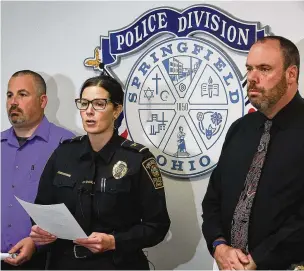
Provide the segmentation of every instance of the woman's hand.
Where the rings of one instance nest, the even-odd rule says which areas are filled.
[[[114,250],[115,248],[115,239],[113,235],[106,234],[104,233],[93,232],[88,238],[81,238],[74,240],[75,244],[83,246],[87,248],[94,253],[101,253],[110,250]]]
[[[36,225],[34,225],[31,229],[31,231],[30,236],[36,245],[45,245],[54,242],[57,238],[57,237],[44,230],[40,228]]]

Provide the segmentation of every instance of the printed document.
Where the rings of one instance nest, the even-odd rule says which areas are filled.
[[[33,204],[22,200],[15,196],[18,201],[33,220],[40,228],[62,239],[74,240],[78,238],[86,238],[88,237],[68,209],[65,204],[43,205]]]

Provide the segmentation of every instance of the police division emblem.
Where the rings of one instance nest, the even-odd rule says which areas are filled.
[[[229,48],[229,54],[236,52],[245,54],[257,39],[266,35],[266,28],[258,30],[258,23],[247,23],[235,19],[214,7],[207,5],[195,5],[181,12],[171,8],[159,8],[149,11],[129,26],[116,32],[112,31],[108,37],[101,40],[102,61],[111,73],[110,67],[118,62],[118,57],[134,51],[144,47],[145,51],[136,60],[125,84],[124,116],[129,135],[133,141],[147,145],[156,157],[157,164],[163,173],[177,177],[186,178],[199,176],[210,171],[215,167],[219,157],[225,136],[231,124],[248,112],[248,99],[246,95],[246,81],[229,55],[223,48]],[[163,32],[173,34],[173,36],[156,42],[149,47],[143,45]],[[85,59],[85,66],[96,67],[88,64],[89,59]]]
[[[142,164],[147,173],[153,184],[155,189],[158,189],[163,188],[163,182],[162,177],[156,162],[154,158],[152,157],[143,162]]]
[[[182,177],[199,175],[212,169],[219,156],[224,137],[222,135],[226,133],[231,123],[244,114],[244,102],[241,83],[237,72],[228,57],[213,44],[202,39],[188,38],[177,38],[164,41],[151,48],[138,60],[130,74],[129,79],[126,85],[127,95],[136,93],[138,99],[125,102],[126,121],[131,137],[138,142],[149,142],[153,149],[161,169],[168,174]],[[140,123],[143,133],[132,133]]]
[[[113,167],[112,173],[114,178],[117,179],[119,179],[125,176],[128,170],[127,164],[126,163],[122,161],[118,161]]]

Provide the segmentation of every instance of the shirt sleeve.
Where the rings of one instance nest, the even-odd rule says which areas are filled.
[[[35,200],[35,204],[40,204],[44,205],[48,204],[52,204],[52,182],[54,175],[54,165],[56,158],[56,154],[57,153],[53,152],[46,165],[41,176],[39,184],[38,189],[37,195]],[[50,249],[53,245],[53,243],[45,245],[34,245],[36,246],[36,250],[38,253],[42,253],[50,250]],[[32,223],[32,225],[33,225],[37,224],[31,219]]]
[[[163,240],[169,229],[170,225],[170,221],[167,210],[166,204],[165,193],[161,174],[155,159],[150,152],[144,158],[138,175],[139,179],[139,196],[141,219],[141,223],[133,226],[124,232],[114,232],[116,251],[132,252],[143,248],[155,246]]]
[[[212,244],[217,238],[222,237],[224,238],[224,233],[222,229],[221,223],[220,208],[220,204],[221,194],[219,186],[221,181],[219,171],[219,164],[214,170],[211,175],[205,196],[202,205],[203,212],[202,219],[203,217],[202,231],[206,241],[210,254],[212,254]]]
[[[55,174],[54,165],[55,165],[56,157],[56,151],[53,152],[53,153],[46,164],[46,165],[41,176],[39,184],[38,189],[37,195],[35,200],[35,204],[40,204],[45,205],[54,203],[53,202],[53,187],[52,182],[54,178]]]
[[[222,152],[218,164],[211,174],[209,182],[205,196],[202,203],[202,208],[203,212],[202,217],[203,218],[202,231],[208,247],[210,253],[212,256],[212,244],[217,238],[221,237],[225,239],[225,235],[222,228],[221,221],[221,157],[229,141],[232,136],[236,131],[237,124],[241,121],[239,119],[231,125],[228,131],[223,145]]]

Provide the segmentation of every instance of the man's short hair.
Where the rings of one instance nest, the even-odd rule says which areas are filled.
[[[264,38],[258,39],[256,43],[262,42],[260,43],[262,43],[268,40],[275,40],[279,41],[283,57],[284,68],[286,71],[288,67],[294,65],[298,68],[297,79],[297,84],[299,79],[300,65],[300,56],[299,51],[297,47],[293,42],[288,39],[281,36],[265,36]]]
[[[32,76],[35,82],[35,85],[37,93],[40,96],[44,94],[46,94],[46,85],[45,81],[41,75],[33,71],[29,70],[22,70],[15,72],[12,76],[12,77],[16,77],[25,75],[29,75]]]

